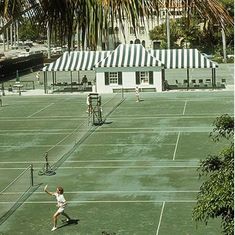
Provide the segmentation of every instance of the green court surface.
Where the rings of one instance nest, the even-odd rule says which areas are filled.
[[[54,191],[59,184],[64,188],[68,206],[65,211],[74,219],[74,223],[68,224],[61,222],[62,215],[58,222],[59,229],[53,232],[57,234],[76,235],[208,235],[221,235],[220,220],[211,220],[208,225],[196,224],[192,219],[192,210],[195,205],[197,193],[202,182],[198,177],[197,169],[201,160],[206,158],[208,154],[213,154],[217,152],[223,147],[223,143],[214,144],[210,139],[209,134],[213,128],[213,122],[217,116],[227,113],[233,116],[233,91],[185,91],[183,92],[141,93],[141,102],[135,103],[135,93],[124,94],[124,101],[117,105],[122,98],[120,94],[102,95],[103,113],[106,118],[104,124],[100,126],[91,126],[86,110],[86,94],[81,94],[30,96],[3,96],[3,105],[0,109],[0,191],[12,183],[11,187],[0,195],[0,216],[3,216],[27,187],[30,181],[29,174],[23,175],[22,180],[14,184],[14,180],[29,164],[33,164],[34,170],[34,184],[36,189],[0,226],[0,235],[28,234],[43,235],[51,232],[52,224],[52,216],[56,209],[56,202],[54,198],[43,192],[43,187],[48,183],[49,191]],[[37,175],[45,163],[44,154],[47,150],[50,165],[56,164],[56,174],[51,176]]]

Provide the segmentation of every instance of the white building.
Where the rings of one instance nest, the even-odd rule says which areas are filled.
[[[133,91],[137,85],[141,91],[147,91],[162,92],[162,72],[163,66],[162,62],[158,60],[149,53],[142,45],[138,44],[121,44],[110,54],[104,59],[95,65],[94,68],[96,72],[96,88],[98,93],[111,93],[120,92],[121,90],[128,91]]]
[[[178,88],[203,88],[205,84],[194,81],[190,81],[190,76],[189,75],[190,69],[212,69],[212,78],[209,79],[211,83],[210,88],[216,88],[216,75],[215,70],[218,65],[204,56],[196,49],[172,49],[148,50],[139,44],[121,44],[113,51],[81,51],[65,52],[62,57],[61,57],[54,62],[43,68],[44,74],[44,79],[45,91],[47,94],[48,86],[47,72],[52,73],[53,81],[52,87],[64,85],[60,82],[58,85],[55,78],[56,77],[55,73],[62,71],[68,71],[68,76],[65,77],[67,89],[79,91],[80,83],[73,80],[72,76],[70,77],[69,72],[93,71],[96,82],[93,88],[93,92],[104,93],[113,93],[123,91],[134,91],[137,85],[141,91],[161,92],[164,91],[165,80],[169,79],[165,75],[165,69],[183,69],[187,71],[186,83],[178,86]],[[172,81],[167,82],[172,83]]]
[[[113,23],[108,29],[108,38],[107,42],[99,42],[100,46],[98,46],[98,50],[112,50],[116,48],[120,44],[141,44],[147,49],[157,49],[159,42],[150,40],[149,35],[149,31],[154,29],[155,27],[166,23],[167,12],[170,20],[173,19],[181,18],[183,13],[183,9],[182,0],[176,0],[171,2],[171,6],[169,6],[167,11],[165,0],[161,2],[162,6],[159,11],[159,15],[154,11],[152,17],[148,19],[144,16],[138,24],[135,31],[131,23],[127,20],[124,20],[122,24],[118,21]]]

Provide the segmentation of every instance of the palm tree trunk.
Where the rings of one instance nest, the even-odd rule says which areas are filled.
[[[51,37],[50,31],[50,27],[48,22],[47,24],[47,43],[48,55],[48,59],[52,58],[51,57],[51,40],[50,35]]]
[[[166,10],[166,27],[167,41],[167,48],[170,49],[170,25],[169,16],[169,12],[170,11]]]
[[[223,62],[226,63],[227,62],[226,47],[226,37],[225,32],[223,26],[222,28],[222,37],[223,51]]]

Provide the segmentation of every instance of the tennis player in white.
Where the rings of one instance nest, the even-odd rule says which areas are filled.
[[[57,229],[57,220],[60,214],[61,214],[67,218],[67,223],[70,219],[70,217],[64,212],[65,208],[65,207],[67,203],[64,197],[63,193],[64,191],[62,187],[57,187],[56,192],[49,192],[47,189],[48,184],[44,187],[44,191],[48,194],[56,197],[58,210],[56,212],[53,216],[53,227],[51,231],[53,231]]]

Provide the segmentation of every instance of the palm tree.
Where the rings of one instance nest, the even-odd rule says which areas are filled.
[[[177,8],[181,3],[189,19],[195,12],[203,18],[218,24],[224,29],[226,24],[233,25],[233,20],[228,13],[223,7],[218,0],[163,0],[52,0],[4,0],[0,2],[0,17],[3,17],[8,23],[0,29],[0,35],[9,24],[9,23],[25,14],[32,18],[36,18],[44,26],[48,23],[52,32],[53,30],[63,40],[67,39],[69,48],[76,28],[81,32],[82,38],[82,42],[85,43],[85,37],[89,47],[95,47],[100,39],[105,36],[106,29],[117,20],[122,24],[124,19],[129,21],[133,25],[134,29],[144,17],[151,17],[153,13],[158,14],[160,9],[163,7],[168,8],[173,7]]]

